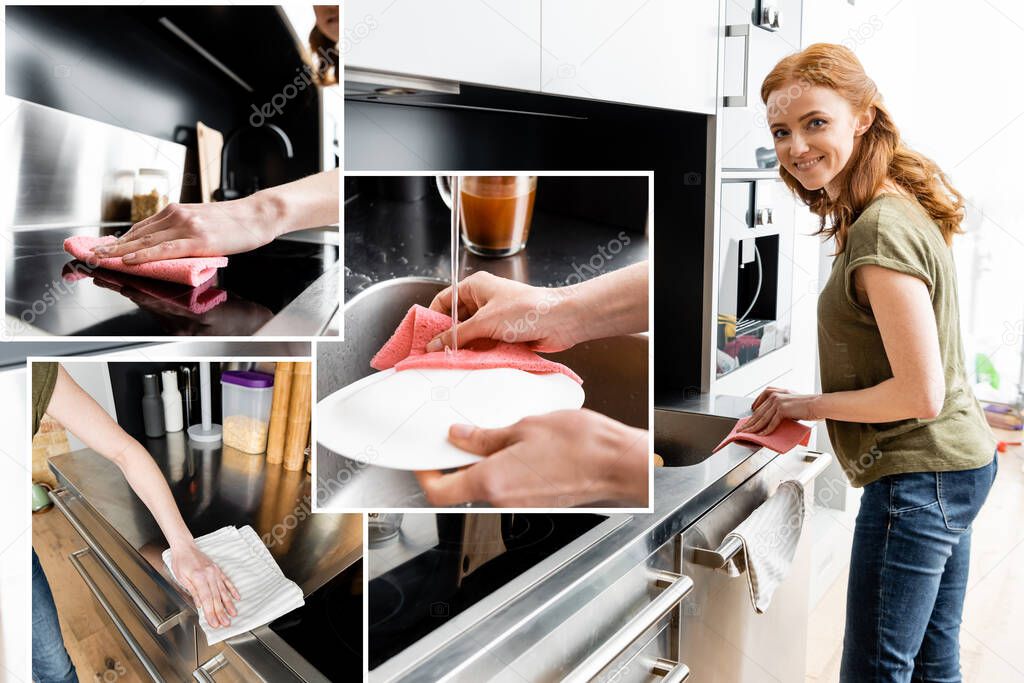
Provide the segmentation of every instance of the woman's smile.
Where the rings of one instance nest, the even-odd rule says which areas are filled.
[[[819,156],[815,156],[801,160],[794,160],[793,163],[796,169],[801,172],[807,172],[817,167],[818,163],[824,159],[823,155]]]

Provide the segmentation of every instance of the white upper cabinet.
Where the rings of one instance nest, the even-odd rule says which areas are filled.
[[[540,26],[541,0],[349,0],[342,5],[345,31],[341,38],[342,54],[346,67],[366,68],[409,75],[533,91],[539,90],[541,42]]]
[[[548,93],[711,114],[715,113],[719,0],[542,0],[541,91]]]

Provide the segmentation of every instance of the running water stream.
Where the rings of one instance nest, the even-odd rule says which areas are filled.
[[[451,268],[451,276],[450,280],[452,289],[451,304],[452,332],[451,339],[452,343],[450,349],[446,348],[446,353],[456,354],[458,350],[458,337],[457,333],[458,319],[458,279],[459,269],[458,258],[460,242],[461,186],[459,175],[452,175],[451,180]]]

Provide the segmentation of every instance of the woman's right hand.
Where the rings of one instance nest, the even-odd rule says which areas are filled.
[[[580,334],[581,324],[573,298],[574,294],[569,287],[553,288],[535,287],[480,271],[459,282],[458,297],[459,316],[458,341],[460,347],[476,339],[492,339],[508,343],[529,343],[534,350],[545,352],[560,351],[571,347],[583,339]],[[429,306],[433,310],[450,315],[452,304],[452,286],[440,291]],[[426,348],[429,353],[453,346],[450,328],[430,341]]]
[[[240,594],[218,565],[214,562],[192,542],[171,547],[172,567],[175,577],[190,594],[197,605],[202,608],[204,617],[210,626],[216,628],[230,626],[231,618],[238,615],[233,602],[241,599]]]

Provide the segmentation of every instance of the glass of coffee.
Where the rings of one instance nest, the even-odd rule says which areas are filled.
[[[529,235],[537,184],[537,176],[462,176],[460,194],[461,202],[460,218],[462,239],[469,251],[480,256],[499,257],[515,254],[525,247]],[[451,199],[446,176],[439,176],[437,180],[438,188],[446,204],[451,208]]]

